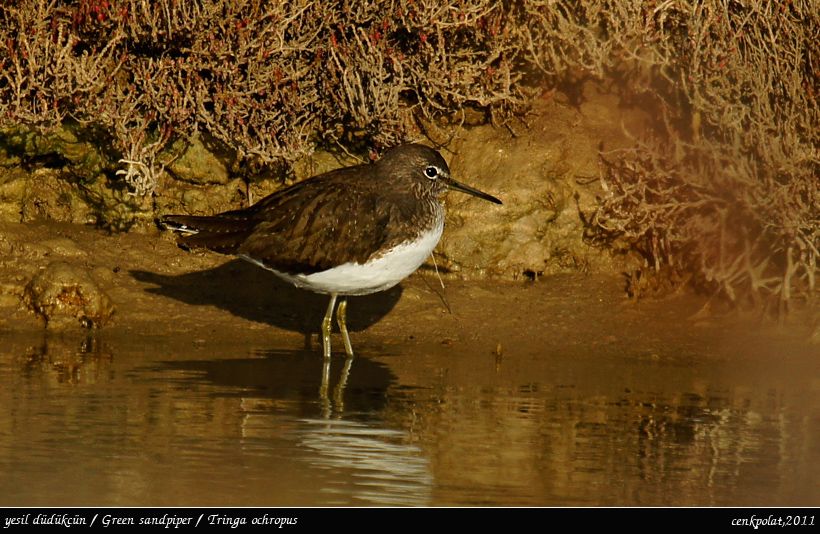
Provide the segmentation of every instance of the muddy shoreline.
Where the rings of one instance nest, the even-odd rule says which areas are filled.
[[[166,234],[107,234],[89,227],[58,223],[2,224],[0,272],[0,406],[0,470],[8,474],[0,483],[3,505],[788,505],[816,503],[817,360],[810,315],[794,316],[785,324],[704,308],[705,300],[685,292],[662,299],[629,300],[619,276],[570,274],[539,277],[536,281],[461,280],[455,273],[442,274],[443,290],[433,268],[424,267],[391,291],[350,300],[349,321],[356,358],[346,362],[338,333],[323,392],[323,365],[317,333],[327,298],[291,288],[255,266],[208,252],[184,252]],[[47,328],[23,299],[29,281],[55,261],[81,269],[111,301],[115,312],[102,328],[82,328],[78,320]]]
[[[326,297],[293,288],[247,262],[205,251],[189,253],[178,248],[169,233],[137,234],[109,234],[86,226],[48,222],[32,224],[0,223],[0,245],[5,253],[0,265],[0,333],[33,335],[43,330],[81,336],[86,331],[109,337],[136,335],[160,338],[181,335],[217,344],[238,339],[271,342],[279,339],[291,349],[315,346],[319,322],[326,306]],[[562,343],[576,343],[572,338],[641,336],[642,322],[667,321],[676,325],[682,339],[714,328],[752,331],[812,340],[815,317],[810,309],[795,313],[780,324],[761,315],[727,311],[685,291],[663,299],[630,300],[626,297],[622,276],[601,274],[569,274],[540,277],[534,281],[461,280],[457,273],[436,272],[430,262],[398,287],[378,294],[350,299],[350,326],[356,341],[437,343],[445,345],[456,341],[485,344],[488,352],[494,352],[500,342],[502,351],[528,339],[535,346],[551,345],[557,334]],[[66,263],[87,274],[110,299],[114,310],[108,324],[87,331],[78,320],[48,326],[26,302],[25,292],[32,279],[52,263]]]

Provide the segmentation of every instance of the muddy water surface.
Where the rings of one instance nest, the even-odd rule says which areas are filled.
[[[298,335],[277,334],[277,327],[265,323],[251,340],[239,329],[216,328],[179,335],[116,326],[92,335],[0,330],[0,505],[820,505],[819,378],[817,348],[804,342],[805,337],[722,319],[693,322],[691,305],[677,301],[638,305],[624,304],[610,282],[580,281],[572,283],[498,286],[466,284],[448,287],[450,313],[427,286],[410,287],[383,320],[352,334],[359,355],[346,368],[344,357],[336,353],[323,388],[323,362],[315,343],[307,350]],[[415,319],[435,316],[414,326]]]

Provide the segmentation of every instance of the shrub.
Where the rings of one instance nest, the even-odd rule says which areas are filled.
[[[444,3],[388,2],[335,3],[304,0],[285,2],[82,0],[78,2],[23,0],[16,6],[0,5],[0,125],[20,123],[51,129],[68,118],[107,131],[127,167],[120,173],[140,194],[153,191],[160,153],[172,138],[203,130],[237,151],[242,163],[268,164],[294,160],[310,151],[316,142],[386,146],[405,138],[415,111],[430,118],[471,103],[492,110],[510,110],[522,100],[515,85],[522,74],[513,70],[517,49],[502,6],[486,0]]]
[[[795,296],[810,298],[817,289],[816,277],[820,236],[820,127],[820,109],[817,104],[820,52],[815,44],[820,36],[820,14],[809,3],[731,2],[692,2],[669,3],[644,16],[643,25],[647,30],[640,45],[622,49],[624,55],[642,63],[648,58],[652,83],[641,91],[632,80],[628,94],[649,96],[660,116],[660,137],[602,157],[602,184],[607,191],[593,220],[596,237],[642,253],[650,271],[686,273],[695,284],[734,300],[747,299],[784,306]],[[642,52],[648,38],[651,54]]]

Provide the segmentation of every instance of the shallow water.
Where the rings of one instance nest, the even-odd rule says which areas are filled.
[[[818,426],[819,361],[811,347],[768,338],[741,343],[724,343],[717,327],[693,340],[664,342],[663,328],[644,338],[559,339],[547,346],[505,344],[502,354],[492,354],[475,343],[368,345],[365,335],[354,340],[359,354],[346,370],[344,357],[334,356],[324,390],[322,359],[317,351],[293,351],[243,344],[97,334],[92,338],[0,334],[0,505],[749,505],[820,505]]]

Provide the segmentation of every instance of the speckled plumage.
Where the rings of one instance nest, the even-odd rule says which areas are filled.
[[[185,233],[179,241],[186,246],[207,248],[221,253],[236,255],[268,269],[297,286],[333,296],[327,314],[331,314],[336,295],[357,295],[387,289],[415,270],[432,251],[440,237],[445,213],[438,197],[450,187],[499,204],[498,199],[452,180],[445,161],[437,151],[423,145],[407,144],[391,149],[376,163],[353,166],[321,174],[269,195],[251,207],[211,216],[170,215],[163,218],[164,225]],[[329,357],[329,326],[324,325],[325,355]],[[339,277],[349,272],[357,280],[347,282]],[[346,337],[347,353],[352,354]],[[374,268],[362,270],[361,266]]]
[[[444,215],[437,197],[447,186],[431,187],[427,178],[418,186],[418,175],[430,163],[447,170],[447,164],[436,151],[421,145],[404,145],[389,152],[377,162],[340,169],[314,177],[272,194],[250,207],[211,216],[169,215],[162,220],[166,225],[185,228],[196,233],[181,237],[180,242],[191,247],[204,247],[221,253],[248,256],[277,271],[288,273],[315,273],[349,262],[364,263],[379,253],[417,236]]]

